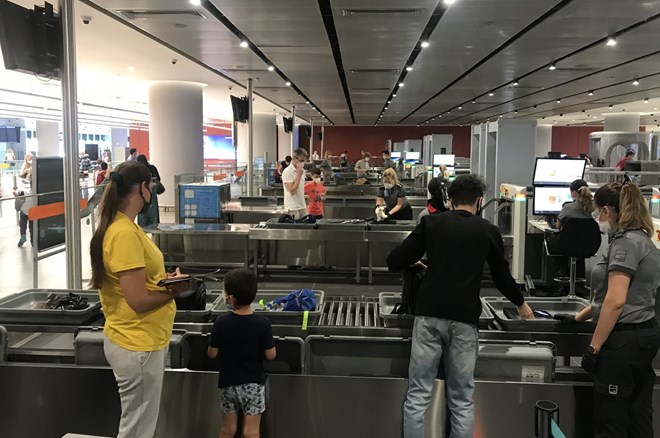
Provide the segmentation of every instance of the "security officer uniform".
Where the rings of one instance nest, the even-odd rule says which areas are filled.
[[[396,206],[399,198],[404,198],[404,202],[400,210],[390,216],[391,219],[396,220],[413,220],[413,212],[411,206],[405,198],[406,196],[406,192],[405,188],[401,183],[397,183],[393,188],[388,189],[383,186],[379,187],[377,196],[384,199],[386,207],[386,212],[388,212]]]
[[[660,252],[643,230],[627,230],[612,234],[607,255],[592,270],[592,287],[594,294],[592,305],[594,322],[598,320],[608,287],[608,274],[614,271],[627,273],[631,278],[624,307],[614,328],[598,354],[595,369],[592,375],[594,388],[595,438],[653,437],[652,418],[652,398],[655,375],[652,363],[660,345],[660,330],[655,318],[655,302],[657,290],[660,286]]]

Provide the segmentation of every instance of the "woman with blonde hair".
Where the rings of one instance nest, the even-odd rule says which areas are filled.
[[[573,202],[571,202],[564,204],[558,218],[557,228],[561,229],[563,224],[569,219],[574,218],[579,219],[584,218],[586,219],[591,218],[591,215],[594,210],[593,197],[587,182],[581,179],[579,179],[572,182],[570,186],[570,191]]]
[[[398,182],[396,173],[393,169],[389,168],[382,173],[382,180],[383,184],[378,190],[376,205],[377,209],[384,210],[385,218],[396,220],[413,220],[413,212],[411,207],[406,198],[406,191],[402,184]]]
[[[597,221],[602,232],[609,236],[609,247],[603,260],[593,268],[591,285],[593,296],[592,304],[574,317],[575,321],[580,322],[593,318],[596,328],[590,343],[582,359],[582,368],[592,374],[594,395],[594,435],[599,438],[632,437],[654,437],[652,399],[655,376],[652,363],[660,345],[660,330],[656,321],[655,308],[656,293],[660,285],[660,251],[652,241],[654,226],[646,202],[637,186],[630,182],[607,184],[599,189],[594,196],[595,207],[592,217]]]

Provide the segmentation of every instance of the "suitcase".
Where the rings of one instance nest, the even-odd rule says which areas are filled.
[[[104,335],[102,327],[82,327],[76,331],[74,341],[75,365],[92,366],[109,366],[103,350]],[[172,368],[186,368],[190,359],[189,347],[187,343],[187,332],[183,330],[174,330],[171,337],[168,353],[166,361],[166,366]]]

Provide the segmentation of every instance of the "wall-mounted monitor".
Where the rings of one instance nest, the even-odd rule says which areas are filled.
[[[212,136],[204,135],[203,139],[204,159],[211,159],[232,161],[236,159],[236,152],[233,145],[232,136],[216,135],[210,135]]]
[[[401,152],[391,152],[391,154],[390,156],[392,160],[397,160],[401,158]]]
[[[451,154],[434,154],[433,157],[433,166],[438,166],[442,165],[449,166],[454,166],[455,164],[455,155]]]
[[[419,161],[420,159],[420,152],[408,151],[405,156],[406,161]]]
[[[572,200],[569,187],[548,186],[544,187],[535,187],[533,197],[533,215],[558,215],[566,202],[571,202]]]
[[[572,159],[568,158],[562,159],[537,158],[534,172],[533,183],[534,186],[546,186],[550,185],[559,186],[569,186],[574,180],[583,179],[586,164],[586,160],[582,159]]]

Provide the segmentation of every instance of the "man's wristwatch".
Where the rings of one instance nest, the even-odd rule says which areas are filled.
[[[588,352],[593,355],[597,355],[598,354],[600,350],[595,347],[594,345],[590,344],[587,349]]]

